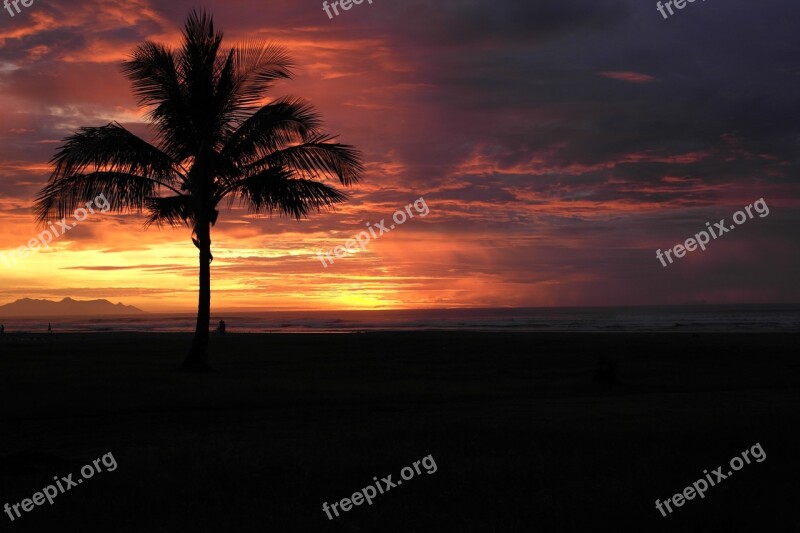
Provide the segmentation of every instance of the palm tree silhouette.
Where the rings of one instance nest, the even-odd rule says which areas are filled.
[[[354,147],[334,142],[334,137],[322,132],[320,116],[306,100],[286,96],[264,105],[265,94],[279,78],[291,79],[293,63],[284,48],[268,43],[254,43],[223,50],[221,33],[214,30],[213,18],[204,11],[191,11],[184,25],[182,48],[175,50],[149,40],[137,47],[122,67],[142,105],[148,107],[156,144],[149,144],[114,121],[102,127],[83,127],[66,139],[51,161],[55,167],[47,185],[39,193],[34,208],[40,224],[67,216],[80,206],[104,193],[114,212],[147,212],[146,225],[186,226],[192,229],[192,241],[199,250],[199,298],[196,328],[192,345],[182,367],[188,370],[208,369],[210,302],[211,227],[217,222],[220,203],[225,199],[229,208],[235,200],[255,214],[288,216],[300,219],[346,200],[348,195],[318,180],[322,177],[336,179],[346,187],[360,180],[364,170],[360,153]]]

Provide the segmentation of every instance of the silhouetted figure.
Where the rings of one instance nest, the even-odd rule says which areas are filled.
[[[4,334],[4,325],[0,324],[0,335]]]
[[[221,335],[225,335],[226,331],[226,325],[224,321],[225,320],[220,320],[218,327],[216,331],[218,333]]]
[[[48,323],[48,333],[52,333],[52,328],[51,323]]]

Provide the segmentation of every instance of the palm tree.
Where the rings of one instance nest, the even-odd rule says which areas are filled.
[[[220,203],[226,200],[229,208],[236,200],[252,213],[303,218],[348,199],[347,195],[318,179],[336,179],[346,187],[360,180],[364,170],[360,154],[354,147],[334,142],[335,138],[322,132],[320,116],[309,103],[297,97],[284,97],[265,104],[265,93],[276,80],[292,78],[292,61],[284,49],[269,43],[255,43],[223,50],[221,32],[215,32],[212,17],[204,12],[192,11],[185,22],[182,47],[177,50],[149,41],[137,47],[122,68],[131,81],[140,105],[148,107],[155,141],[151,145],[115,122],[99,127],[84,127],[65,139],[50,163],[55,167],[47,185],[39,193],[34,207],[40,224],[69,215],[78,207],[104,193],[113,211],[147,213],[145,228],[151,224],[190,227],[194,244],[199,250],[199,298],[196,328],[192,345],[182,367],[190,371],[208,368],[210,298],[211,229],[217,221]]]

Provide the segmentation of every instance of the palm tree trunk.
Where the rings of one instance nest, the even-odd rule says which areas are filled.
[[[208,222],[199,222],[195,230],[196,236],[195,243],[199,250],[199,289],[198,310],[196,328],[191,348],[183,364],[184,370],[197,371],[209,370],[208,360],[210,309],[211,294],[210,289],[210,269],[212,258],[211,251],[210,226]]]

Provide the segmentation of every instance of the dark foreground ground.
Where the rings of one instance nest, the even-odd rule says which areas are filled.
[[[119,468],[98,474],[12,522],[4,512],[0,516],[1,531],[174,532],[377,532],[798,531],[800,527],[800,387],[798,334],[536,334],[394,333],[338,335],[231,335],[213,340],[214,374],[190,375],[175,371],[190,341],[186,335],[7,335],[0,338],[0,505],[19,503],[53,482],[53,476],[80,478],[80,467],[111,451]],[[727,476],[730,459],[759,442],[767,460],[750,464],[664,518],[653,502],[667,499],[720,466]],[[401,469],[431,454],[437,471],[419,475],[330,521],[322,509],[323,502],[334,503],[390,474],[396,483]],[[618,366],[618,385],[594,384],[593,373],[601,353],[610,353]]]

